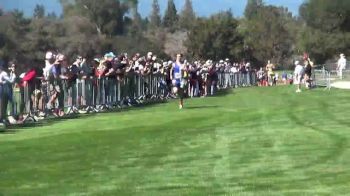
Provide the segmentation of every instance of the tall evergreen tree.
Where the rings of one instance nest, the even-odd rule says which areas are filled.
[[[38,18],[43,18],[45,15],[45,9],[43,5],[41,5],[37,4],[34,10],[33,17],[37,19]]]
[[[50,12],[52,13],[48,13],[47,16],[48,19],[53,19],[51,20],[57,19],[57,16],[55,12]]]
[[[179,21],[181,28],[188,29],[189,29],[193,26],[195,19],[196,18],[195,13],[193,9],[192,2],[191,0],[186,0],[182,12],[181,12]]]
[[[168,3],[163,20],[163,26],[170,29],[170,30],[174,30],[175,29],[178,22],[178,17],[176,8],[175,4],[173,0],[168,0]]]
[[[152,11],[150,15],[150,23],[151,27],[160,27],[161,23],[160,9],[159,5],[158,0],[153,0],[152,7]]]
[[[263,0],[248,0],[247,5],[245,9],[245,10],[244,14],[247,19],[252,19],[252,18],[257,16],[258,12],[258,9],[262,7],[264,5]]]

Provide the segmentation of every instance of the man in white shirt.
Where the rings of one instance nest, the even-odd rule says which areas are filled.
[[[16,77],[15,73],[11,71],[10,75],[5,71],[2,65],[0,65],[0,100],[1,106],[0,117],[0,121],[3,122],[6,115],[7,106],[7,102],[10,100],[13,104],[13,102],[12,95],[13,97],[12,89],[12,85],[15,81]],[[13,115],[14,111],[11,111],[11,115]],[[9,66],[12,66],[12,62],[11,65]]]
[[[297,85],[297,89],[296,92],[299,93],[301,92],[301,85],[302,81],[303,77],[302,79],[304,72],[304,67],[301,65],[300,65],[299,61],[295,61],[295,67],[296,65],[294,72],[294,84]]]
[[[56,57],[55,56],[51,51],[48,51],[45,56],[45,67],[43,69],[43,74],[46,79],[48,79],[54,65]]]
[[[337,63],[337,67],[338,75],[340,78],[341,80],[342,78],[342,73],[343,71],[346,67],[346,61],[345,56],[344,54],[340,54],[340,57]]]

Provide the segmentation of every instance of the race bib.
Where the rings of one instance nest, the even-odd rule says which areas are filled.
[[[175,73],[175,77],[176,79],[180,79],[181,77],[181,73]]]

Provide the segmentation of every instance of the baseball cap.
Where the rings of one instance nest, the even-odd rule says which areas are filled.
[[[104,56],[107,58],[114,58],[117,56],[112,52],[108,52],[110,53],[106,53]]]
[[[100,59],[99,58],[95,58],[92,60],[98,63],[100,63]]]

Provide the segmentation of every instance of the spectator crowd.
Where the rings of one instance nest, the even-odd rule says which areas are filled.
[[[174,64],[172,60],[162,60],[150,51],[144,56],[138,53],[130,56],[126,53],[116,55],[112,52],[108,52],[101,57],[97,57],[89,60],[83,56],[68,57],[62,54],[48,51],[45,56],[42,66],[30,67],[23,73],[16,73],[16,61],[12,61],[5,65],[0,65],[0,87],[1,105],[0,120],[6,124],[13,124],[22,123],[30,120],[35,121],[52,116],[62,116],[73,113],[83,113],[100,111],[111,108],[136,105],[151,100],[159,100],[176,97],[172,90],[171,71]],[[255,71],[251,69],[250,63],[243,62],[237,63],[226,59],[215,62],[211,60],[190,62],[184,59],[183,65],[184,77],[186,82],[184,92],[186,97],[202,97],[214,95],[218,89],[243,86],[249,86],[257,84]]]

